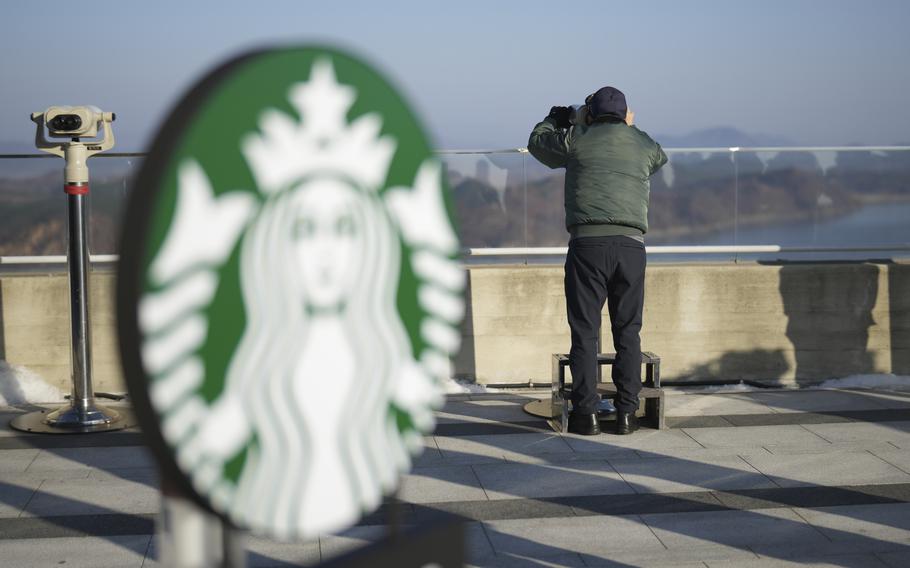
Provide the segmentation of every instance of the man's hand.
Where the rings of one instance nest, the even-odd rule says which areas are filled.
[[[627,111],[625,119],[625,123],[631,127],[634,123],[634,112],[630,109],[632,108],[627,108]]]
[[[557,128],[567,128],[571,126],[569,119],[571,114],[571,108],[564,106],[553,106],[550,111],[548,117],[555,119]]]

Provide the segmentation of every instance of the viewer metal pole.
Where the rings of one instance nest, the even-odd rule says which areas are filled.
[[[89,316],[88,259],[85,201],[89,188],[87,181],[65,183],[64,190],[67,194],[68,220],[68,259],[71,330],[71,353],[73,385],[71,404],[69,408],[61,409],[47,416],[46,422],[51,425],[65,427],[97,426],[111,423],[119,419],[119,414],[111,410],[96,408],[92,380],[92,358],[90,320]],[[67,162],[81,159],[85,151],[83,146],[70,146],[66,148]]]
[[[92,383],[92,358],[89,323],[89,305],[87,276],[88,266],[88,254],[85,234],[86,230],[85,223],[84,195],[70,193],[67,198],[68,204],[69,238],[68,247],[68,263],[70,290],[70,301],[73,377],[74,382],[73,405],[79,414],[86,415],[95,402]]]

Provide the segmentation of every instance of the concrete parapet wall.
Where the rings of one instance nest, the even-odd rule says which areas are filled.
[[[790,263],[777,265],[751,264],[653,264],[647,271],[643,348],[662,356],[662,376],[666,379],[751,379],[789,383],[810,383],[828,378],[867,373],[910,374],[910,264],[845,263],[841,264]],[[569,330],[566,322],[562,266],[470,266],[466,321],[463,326],[464,347],[454,362],[456,376],[486,384],[544,382],[550,381],[550,354],[569,351]],[[0,275],[0,359],[32,369],[62,389],[70,389],[69,304],[66,274],[29,274]],[[121,393],[125,388],[118,358],[114,310],[114,273],[104,271],[91,273],[91,307],[95,390]],[[605,351],[612,351],[606,311],[603,342]]]
[[[25,273],[0,276],[0,358],[12,364],[26,366],[66,392],[72,389],[69,296],[68,276],[64,273],[46,274]],[[110,271],[92,271],[90,275],[89,287],[90,295],[89,300],[92,341],[93,383],[96,392],[122,392],[126,390],[120,366],[116,332],[115,311],[114,273]]]
[[[749,379],[788,383],[810,383],[833,377],[870,373],[910,374],[910,265],[857,263],[830,264],[792,263],[774,265],[750,264],[659,264],[648,267],[642,346],[662,356],[662,376],[666,379]],[[550,353],[569,351],[569,330],[566,322],[562,266],[483,266],[469,268],[469,314],[464,326],[465,348],[456,360],[456,376],[487,384],[550,380]],[[604,351],[613,351],[606,308],[604,312]]]

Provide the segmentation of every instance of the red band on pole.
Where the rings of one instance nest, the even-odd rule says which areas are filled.
[[[86,195],[89,191],[89,184],[64,184],[64,192],[69,195]]]

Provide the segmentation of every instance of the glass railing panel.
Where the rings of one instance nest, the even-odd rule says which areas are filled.
[[[527,222],[529,247],[562,247],[567,245],[568,235],[565,226],[564,201],[564,185],[565,169],[550,169],[539,162],[529,154],[525,154],[526,160],[526,172],[528,192]]]
[[[730,151],[702,152],[670,151],[668,155],[668,162],[651,179],[651,187],[649,211],[649,230],[645,238],[648,245],[664,245],[687,246],[707,244],[718,245],[736,245],[736,170]],[[675,256],[672,260],[694,260],[700,256]],[[653,256],[656,261],[669,259],[667,255]],[[730,257],[713,255],[714,259],[720,260]]]
[[[66,254],[66,196],[63,191],[63,160],[50,158],[0,158],[0,256],[37,256]]]
[[[857,151],[840,151],[836,152],[815,152],[826,166],[829,159],[834,161],[825,171],[829,187],[835,187],[844,193],[852,203],[852,208],[846,215],[831,211],[825,200],[820,198],[817,204],[818,211],[814,217],[814,240],[821,245],[835,245],[884,247],[910,244],[910,151],[873,152]]]
[[[669,163],[651,179],[650,229],[646,238],[648,245],[776,245],[784,247],[864,247],[881,249],[881,257],[890,257],[886,247],[910,245],[910,149],[874,149],[732,151],[721,149],[701,151],[669,150]],[[450,184],[462,245],[469,248],[560,247],[567,245],[563,206],[564,169],[550,170],[522,151],[460,153],[440,152]],[[0,157],[0,256],[65,255],[66,231],[66,198],[62,191],[63,160],[51,158]],[[92,190],[88,199],[90,251],[94,254],[116,254],[122,218],[132,179],[141,164],[142,157],[104,156],[91,160]],[[827,259],[874,258],[876,253],[811,253],[736,255],[652,255],[652,261],[738,258],[768,260],[780,258]]]
[[[142,157],[99,157],[90,161],[91,175],[91,188],[88,211],[89,249],[91,254],[116,254],[119,250],[119,243],[121,227],[132,180],[142,162]]]
[[[440,157],[444,163],[451,191],[459,234],[462,246],[473,248],[526,247],[525,199],[525,177],[523,156],[517,152],[477,153],[465,154],[443,153]]]
[[[738,244],[772,244],[784,247],[861,247],[880,248],[910,244],[910,151],[878,152],[843,150],[833,151],[736,152],[739,174],[738,185],[739,219]],[[817,253],[799,253],[814,259],[849,258],[869,258],[869,253]],[[781,258],[792,258],[796,255],[775,255]]]

